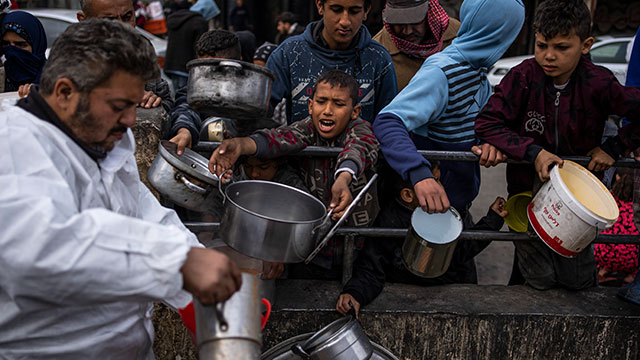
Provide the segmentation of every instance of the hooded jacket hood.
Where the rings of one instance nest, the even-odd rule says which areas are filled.
[[[183,26],[184,23],[195,17],[201,17],[202,15],[196,12],[188,10],[180,10],[175,12],[168,17],[166,21],[167,23],[167,27],[172,30],[176,30]]]
[[[496,61],[500,59],[518,35],[524,22],[524,6],[521,0],[465,0],[462,4],[460,11],[461,26],[457,36],[450,47],[442,52],[456,51],[462,54],[467,62],[476,68],[488,67],[493,65]]]

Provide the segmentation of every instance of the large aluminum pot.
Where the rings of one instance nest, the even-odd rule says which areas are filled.
[[[276,345],[262,354],[260,358],[262,360],[298,360],[303,359],[299,356],[294,354],[291,350],[292,345],[302,344],[314,334],[312,333],[306,333],[304,334],[298,335],[288,339]],[[388,350],[376,343],[371,342],[373,349],[373,353],[370,360],[400,360]]]
[[[215,306],[203,306],[198,301],[194,301],[194,306],[196,321],[196,334],[200,359],[256,359],[260,356],[262,340],[261,335],[261,327],[266,322],[266,318],[262,318],[261,311],[261,304],[265,302],[260,298],[260,279],[254,274],[243,272],[242,277],[243,282],[240,290],[235,293],[225,303],[220,303]]]
[[[296,344],[291,347],[292,352],[306,360],[367,360],[371,358],[373,352],[373,348],[368,338],[362,330],[357,319],[351,316],[346,316],[331,323],[323,328],[302,344]]]
[[[317,229],[327,217],[327,210],[323,203],[311,195],[289,186],[273,182],[254,180],[236,182],[228,185],[225,191],[226,196],[225,213],[221,221],[220,234],[222,240],[237,251],[245,255],[267,261],[290,263],[302,262],[314,249]]]
[[[428,214],[419,207],[412,213],[411,225],[403,244],[402,251],[403,259],[408,270],[419,276],[427,278],[437,277],[445,273],[449,266],[460,234],[463,226],[461,216],[453,207],[445,213]]]
[[[251,119],[264,117],[267,113],[269,107],[270,93],[272,84],[276,76],[268,69],[242,61],[219,59],[195,59],[186,64],[189,74],[187,101],[190,106],[205,116],[218,116],[236,119],[252,118]]]
[[[206,211],[213,203],[212,197],[218,186],[218,178],[208,170],[208,160],[197,153],[187,148],[182,155],[177,155],[177,144],[164,140],[159,143],[159,151],[147,174],[148,181],[156,190],[170,199],[176,204],[195,211]]]

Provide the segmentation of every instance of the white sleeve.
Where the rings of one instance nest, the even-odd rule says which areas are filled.
[[[143,196],[144,210],[153,209],[142,219],[116,213],[99,206],[79,212],[79,197],[84,194],[72,190],[64,175],[77,165],[62,166],[51,158],[51,149],[44,149],[35,139],[24,136],[17,140],[0,143],[0,239],[0,289],[8,294],[19,305],[27,301],[31,304],[87,305],[117,301],[148,301],[163,300],[177,307],[185,306],[191,298],[183,289],[181,269],[195,237],[181,225],[173,213],[162,209],[159,205],[150,206],[149,194]],[[5,139],[11,139],[16,134],[6,134]],[[76,182],[88,180],[81,177]],[[156,223],[160,218],[165,224]],[[19,141],[23,146],[16,146]]]
[[[161,205],[153,194],[144,183],[140,182],[140,207],[142,219],[155,223],[164,225],[177,227],[189,235],[187,238],[191,247],[204,247],[198,240],[195,234],[191,233],[189,229],[185,227],[181,220],[177,215],[174,210],[166,208]]]

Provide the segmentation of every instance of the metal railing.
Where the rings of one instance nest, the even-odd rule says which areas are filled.
[[[402,238],[406,237],[407,229],[383,228],[366,228],[345,227],[338,229],[336,234],[344,237],[343,284],[351,277],[353,261],[353,250],[355,246],[355,236],[363,236],[373,238],[387,237]],[[504,241],[515,242],[536,240],[536,236],[525,233],[520,233],[501,231],[463,231],[458,240],[469,241]],[[457,151],[429,151],[421,150],[417,151],[426,158],[431,160],[477,162],[479,157],[471,152]],[[301,151],[289,156],[324,157],[330,157],[337,156],[343,149],[332,147],[309,146]],[[593,243],[608,244],[640,244],[640,235],[605,235],[599,234]],[[193,232],[218,231],[220,223],[189,222],[184,224]],[[210,155],[220,144],[219,142],[201,142],[193,149],[206,155]],[[614,166],[621,167],[640,168],[640,163],[631,158],[624,158],[616,161]],[[570,160],[585,166],[592,160],[588,157],[562,156],[563,160]],[[507,163],[523,164],[528,162],[508,159]]]

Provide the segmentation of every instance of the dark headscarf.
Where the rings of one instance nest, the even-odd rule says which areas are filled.
[[[13,46],[9,46],[1,50],[5,58],[4,63],[6,78],[6,82],[5,91],[17,90],[20,85],[31,83],[35,84],[39,83],[41,73],[46,61],[45,52],[47,48],[47,41],[44,29],[41,23],[35,16],[23,11],[14,11],[7,14],[2,21],[0,33],[0,39],[9,31],[14,32],[24,39],[32,47],[33,53],[27,51]]]

